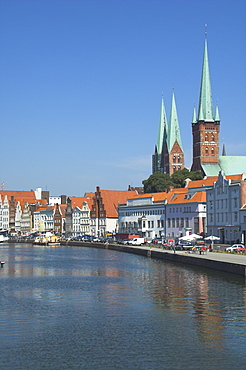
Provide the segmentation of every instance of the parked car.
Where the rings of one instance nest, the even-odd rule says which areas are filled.
[[[246,246],[245,246],[242,244],[234,244],[231,246],[226,248],[226,252],[241,252],[246,251]]]

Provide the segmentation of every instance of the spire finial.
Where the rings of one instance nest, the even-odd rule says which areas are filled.
[[[207,26],[209,25],[205,24],[205,36],[206,38],[208,33],[207,30]]]

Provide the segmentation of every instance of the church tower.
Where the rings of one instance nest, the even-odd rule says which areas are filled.
[[[168,131],[167,146],[167,151],[165,152],[164,161],[165,165],[164,169],[167,174],[171,175],[175,172],[184,168],[184,155],[179,127],[178,118],[175,99],[174,93],[173,91],[172,98],[169,125]]]
[[[200,95],[198,113],[198,118],[196,114],[195,106],[194,109],[192,124],[193,146],[193,163],[191,169],[191,171],[203,170],[203,165],[214,165],[219,164],[219,142],[220,122],[218,106],[216,106],[215,116],[213,113],[212,98],[212,93],[210,79],[208,56],[207,40],[205,37],[205,43],[203,63],[200,91]]]
[[[165,173],[171,175],[175,172],[184,168],[184,157],[178,120],[175,98],[173,92],[172,99],[169,125],[167,121],[163,97],[162,100],[160,120],[157,139],[155,147],[155,152],[152,156],[152,173],[158,172]]]

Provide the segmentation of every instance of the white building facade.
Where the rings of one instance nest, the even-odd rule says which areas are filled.
[[[210,189],[207,189],[207,231],[209,235],[214,235],[220,238],[221,243],[232,244],[232,243],[245,241],[244,218],[243,208],[246,202],[246,175],[241,175],[241,180],[235,180],[227,179],[221,171],[218,177],[218,179]],[[242,208],[242,214],[239,212]]]
[[[163,237],[165,234],[165,208],[164,201],[160,203],[155,203],[152,195],[146,193],[146,197],[142,197],[134,199],[128,199],[126,203],[127,204],[119,205],[118,210],[118,214],[119,234],[138,234],[142,237],[144,237],[148,240],[151,240],[157,237]]]

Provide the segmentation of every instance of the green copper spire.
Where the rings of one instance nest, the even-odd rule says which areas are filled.
[[[170,119],[168,135],[168,151],[170,152],[172,149],[175,142],[177,141],[182,151],[182,145],[180,131],[179,126],[177,113],[175,100],[174,93],[172,95],[172,102],[171,106]]]
[[[194,105],[193,115],[192,122],[192,123],[196,123],[197,122],[196,109]]]
[[[218,122],[220,121],[219,111],[218,107],[218,103],[216,106],[215,119],[215,121]]]
[[[163,146],[167,138],[167,121],[166,114],[163,97],[162,96],[161,109],[160,119],[158,133],[156,144],[156,150],[157,154],[161,154],[163,149]]]
[[[214,122],[213,116],[212,97],[212,93],[210,79],[209,67],[208,56],[207,43],[207,39],[205,39],[205,45],[203,62],[202,75],[200,93],[199,105],[198,114],[198,120],[203,120],[209,122]]]

